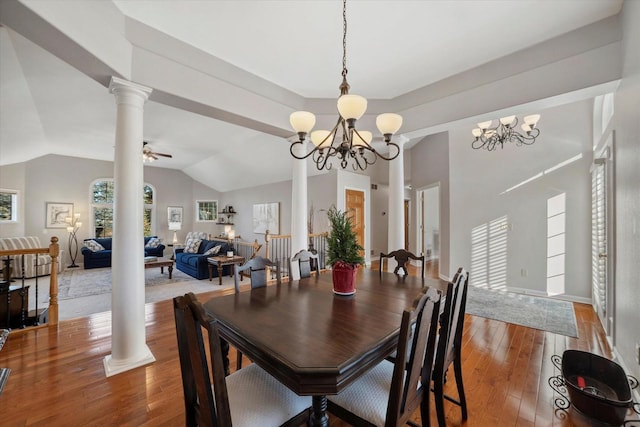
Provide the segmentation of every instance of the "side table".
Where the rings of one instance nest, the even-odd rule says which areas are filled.
[[[223,267],[227,265],[243,264],[245,261],[245,257],[235,255],[231,257],[225,256],[221,256],[211,257],[207,258],[208,263],[209,277],[209,281],[212,281],[213,275],[213,267],[217,265],[218,271],[219,285],[222,286],[222,275]],[[233,272],[229,275],[232,276]]]

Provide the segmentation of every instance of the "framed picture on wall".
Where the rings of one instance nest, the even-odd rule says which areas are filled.
[[[218,218],[218,200],[196,200],[196,216],[195,220],[198,222],[216,222]]]
[[[279,234],[279,202],[270,203],[253,204],[253,229],[254,233],[263,234],[268,230],[270,234]]]
[[[179,206],[168,206],[168,219],[169,229],[180,230],[182,225],[183,219],[183,207]]]
[[[72,203],[46,202],[45,223],[45,228],[66,228],[70,225],[67,221],[67,217],[73,218],[73,214],[74,204]]]

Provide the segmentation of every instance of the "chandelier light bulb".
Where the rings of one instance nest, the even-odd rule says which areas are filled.
[[[532,130],[532,126],[528,125],[529,124],[523,123],[521,127],[522,130],[528,133]]]
[[[356,147],[364,147],[368,144],[370,144],[373,138],[373,136],[371,132],[367,131],[358,131],[358,133],[354,132],[353,139],[353,146]]]
[[[309,133],[315,124],[316,119],[314,114],[306,111],[298,111],[290,114],[290,123],[293,129],[298,133]]]
[[[402,116],[394,113],[384,113],[377,116],[376,121],[376,125],[381,133],[386,136],[395,134],[400,128],[402,126],[403,120]]]
[[[472,135],[477,138],[481,136],[482,134],[482,130],[479,128],[474,128],[472,131]]]
[[[488,120],[490,121],[480,122],[478,123],[478,127],[482,130],[488,129],[490,126],[491,128],[492,120]]]
[[[329,137],[332,132],[325,130],[317,130],[311,133],[311,140],[314,145],[320,149],[327,148],[331,146],[332,138]]]
[[[506,117],[500,118],[500,123],[505,126],[508,126],[512,124],[515,118],[515,115],[511,115]]]
[[[540,118],[540,115],[538,114],[534,114],[536,115],[530,115],[523,118],[525,119],[523,119],[525,123],[531,126],[531,128],[535,127]]]
[[[366,110],[367,106],[367,102],[366,98],[358,95],[352,94],[347,94],[340,96],[337,102],[337,107],[340,114],[345,120],[359,120],[364,114]]]

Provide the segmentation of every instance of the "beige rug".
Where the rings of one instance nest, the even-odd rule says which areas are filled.
[[[86,316],[111,310],[111,268],[87,269],[66,269],[59,277],[59,320],[63,320]],[[176,296],[189,292],[200,293],[225,290],[234,287],[233,277],[223,276],[223,286],[219,285],[218,278],[214,278],[211,282],[207,279],[198,280],[174,268],[172,279],[168,279],[168,272],[166,268],[162,274],[159,268],[145,269],[145,302],[148,303],[171,299]],[[49,292],[49,276],[38,279],[38,306],[42,308],[48,306]],[[35,279],[25,280],[25,285],[29,285],[29,304],[31,310],[35,307]],[[18,280],[14,284],[22,284]]]

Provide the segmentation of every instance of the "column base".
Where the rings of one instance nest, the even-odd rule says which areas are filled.
[[[147,346],[145,345],[146,352],[140,358],[123,360],[117,360],[113,359],[112,355],[106,355],[103,361],[106,377],[109,377],[139,367],[155,362],[155,358]]]

